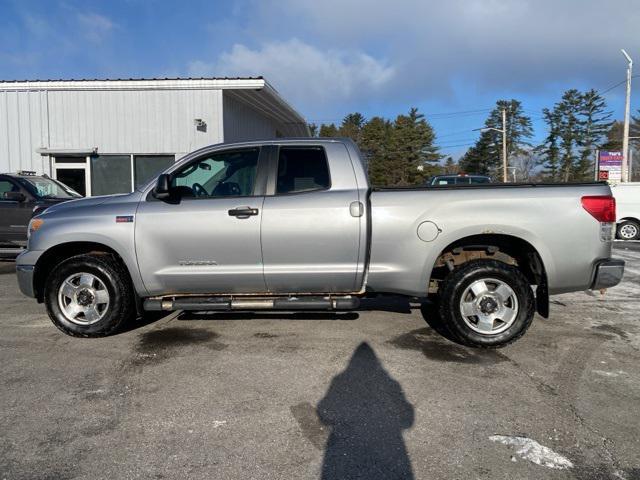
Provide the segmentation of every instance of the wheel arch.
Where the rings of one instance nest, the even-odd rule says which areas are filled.
[[[429,285],[431,291],[433,282],[439,282],[450,270],[471,260],[485,258],[499,261],[516,266],[524,275],[531,285],[536,285],[536,309],[541,316],[547,318],[549,314],[549,300],[547,271],[542,257],[538,250],[530,242],[519,237],[507,234],[476,234],[463,237],[451,242],[441,250],[432,266]]]
[[[34,268],[34,278],[33,282],[34,290],[38,302],[42,302],[44,295],[44,285],[51,269],[64,260],[71,257],[84,254],[111,255],[123,266],[129,277],[129,281],[133,284],[131,273],[121,255],[114,249],[104,244],[95,242],[85,241],[77,241],[58,244],[46,250],[38,259]]]

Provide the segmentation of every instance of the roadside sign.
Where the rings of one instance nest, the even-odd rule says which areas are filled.
[[[622,167],[622,158],[623,160],[622,152],[618,151],[600,151],[598,158],[598,171],[599,173],[598,178],[601,180],[606,180],[613,183],[617,183],[621,181]]]

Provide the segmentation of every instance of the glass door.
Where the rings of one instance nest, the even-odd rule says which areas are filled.
[[[86,157],[53,157],[52,162],[52,172],[53,178],[63,183],[83,196],[91,196],[91,191],[90,172]]]

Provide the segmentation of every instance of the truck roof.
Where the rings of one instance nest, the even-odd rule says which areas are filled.
[[[36,173],[38,172],[32,171],[19,171],[15,172],[12,172],[0,173],[0,175],[5,176],[7,176],[15,178],[34,177],[38,177],[42,178],[43,177],[47,178],[49,177],[45,174],[46,175],[40,175]]]

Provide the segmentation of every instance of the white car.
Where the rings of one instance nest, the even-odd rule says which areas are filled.
[[[617,230],[616,234],[617,238],[624,240],[640,240],[640,182],[634,182],[632,183],[626,183],[615,185],[611,187],[612,192],[616,200],[617,212]]]

